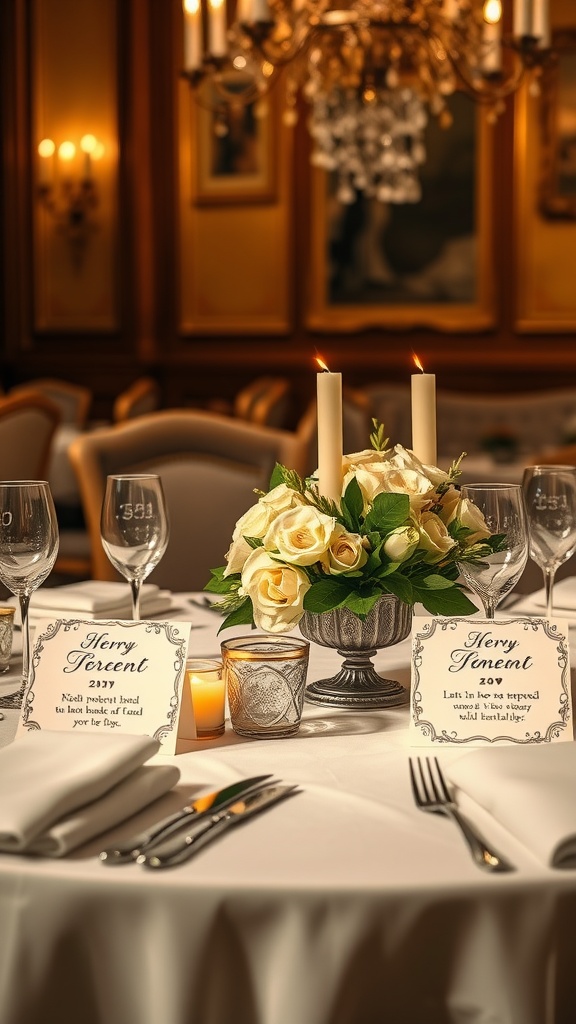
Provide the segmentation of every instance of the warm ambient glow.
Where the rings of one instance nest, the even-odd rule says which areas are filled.
[[[321,370],[326,371],[324,372],[329,372],[329,369],[325,362],[319,357],[316,357],[316,361]]]
[[[424,372],[424,369],[422,364],[420,360],[417,355],[413,352],[413,359],[414,363],[418,369],[422,372]]]
[[[105,148],[102,142],[97,141],[95,146],[93,150],[90,154],[93,160],[97,161],[101,159],[105,151]]]
[[[224,0],[209,0],[209,8],[215,11],[223,7],[223,4]]]
[[[76,148],[73,142],[69,141],[65,141],[58,147],[58,155],[60,159],[65,161],[69,161],[73,159],[76,153]]]
[[[43,158],[47,158],[53,155],[55,151],[55,144],[52,139],[46,138],[39,143],[38,148],[38,154]]]
[[[98,144],[98,141],[94,135],[90,134],[86,134],[81,138],[80,143],[80,149],[85,153],[89,154],[93,154]]]
[[[501,0],[486,0],[483,9],[483,20],[489,24],[496,24],[502,19],[502,9]]]
[[[184,11],[190,14],[196,14],[200,7],[200,0],[183,0],[183,7]]]

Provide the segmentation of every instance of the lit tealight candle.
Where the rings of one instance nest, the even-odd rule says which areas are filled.
[[[412,450],[419,460],[426,465],[436,465],[437,453],[436,420],[436,379],[434,374],[425,373],[418,357],[414,355],[414,362],[420,372],[412,375],[411,382],[412,440]]]
[[[225,702],[225,683],[222,677],[222,662],[190,659],[186,662],[186,679],[190,689],[195,736],[187,738],[209,739],[218,737],[224,733]]]
[[[343,475],[342,377],[341,373],[331,373],[322,359],[316,358],[322,372],[317,375],[317,421],[318,443],[318,487],[320,494],[339,503],[341,498]]]

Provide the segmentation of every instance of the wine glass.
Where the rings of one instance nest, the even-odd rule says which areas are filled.
[[[505,542],[502,550],[480,557],[477,562],[460,562],[459,566],[463,577],[467,584],[481,599],[487,619],[494,619],[497,604],[515,585],[524,570],[528,555],[528,536],[526,514],[521,484],[499,484],[481,483],[462,486],[461,496],[479,509],[491,534],[505,534]]]
[[[23,641],[23,672],[22,689],[27,686],[30,668],[30,646],[28,613],[31,594],[44,582],[52,570],[58,551],[59,537],[56,513],[48,482],[42,481],[24,481],[0,481],[0,581],[19,599]]]
[[[114,566],[130,583],[132,595],[133,620],[140,619],[140,590],[142,582],[152,572],[164,553],[169,539],[169,521],[161,481],[157,475],[150,474],[142,475],[108,475],[101,517],[101,533],[102,543],[108,557]]]
[[[576,467],[538,465],[527,468],[524,473],[523,484],[528,519],[530,556],[543,571],[547,617],[551,619],[553,612],[553,586],[556,569],[576,551]]]

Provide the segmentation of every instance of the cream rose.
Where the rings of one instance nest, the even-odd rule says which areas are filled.
[[[368,558],[368,554],[363,544],[363,539],[360,535],[347,532],[342,524],[336,524],[334,533],[328,550],[329,568],[330,574],[334,575],[359,569],[364,565]]]
[[[259,548],[253,550],[247,559],[242,572],[240,594],[248,596],[252,600],[254,621],[257,627],[267,632],[277,633],[287,631],[297,624],[302,615],[304,595],[311,585],[302,571],[291,565],[283,565],[274,560],[265,550]]]
[[[409,558],[418,546],[420,536],[418,530],[413,526],[408,526],[398,527],[389,534],[383,546],[383,550],[387,557],[393,562],[402,562]]]
[[[387,462],[387,458],[393,454],[393,449],[389,449],[384,452],[373,449],[367,449],[362,451],[343,456],[343,465],[345,473],[356,467],[367,466],[377,463]]]
[[[262,539],[275,518],[284,511],[304,504],[304,497],[293,489],[282,483],[260,498],[258,502],[253,506],[237,521],[233,534],[232,543],[225,557],[227,564],[224,574],[225,577],[241,571],[248,556],[253,549],[243,538],[248,537]]]
[[[438,516],[447,527],[457,516],[458,511],[461,499],[459,490],[452,486],[437,499],[437,504],[441,506],[441,510],[437,512]]]
[[[310,565],[319,561],[326,561],[326,556],[336,524],[335,518],[325,515],[312,506],[302,506],[282,513],[273,521],[264,538],[264,547],[269,551],[277,551],[282,560],[298,565]]]
[[[473,531],[473,533],[467,536],[464,542],[467,547],[491,536],[491,532],[487,525],[483,514],[479,508],[464,497],[461,501],[455,517],[459,521],[460,525]]]
[[[277,515],[292,508],[304,505],[306,499],[297,491],[283,483],[281,483],[260,498],[260,503],[271,510]]]
[[[400,469],[409,469],[417,472],[423,475],[435,486],[448,480],[448,473],[435,466],[423,464],[414,454],[413,452],[406,449],[401,445],[394,446],[394,453],[390,460],[391,464]]]
[[[422,559],[426,563],[432,564],[439,561],[455,546],[455,542],[448,532],[444,524],[437,515],[431,512],[425,512],[420,516],[418,527],[420,535],[418,549],[426,552]]]

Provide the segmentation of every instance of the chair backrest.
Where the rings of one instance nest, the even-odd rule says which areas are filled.
[[[160,404],[160,387],[152,377],[141,377],[135,381],[124,391],[119,394],[115,400],[113,408],[113,422],[118,423],[156,411]]]
[[[36,393],[44,396],[54,403],[60,410],[62,422],[73,424],[81,428],[86,425],[92,400],[92,392],[88,388],[59,379],[49,378],[39,378],[15,386],[11,389],[10,394]]]
[[[389,437],[391,445],[401,444],[410,449],[412,443],[411,408],[411,392],[409,384],[376,384],[368,386],[363,390],[368,399],[370,410],[370,416],[375,418],[384,425],[385,435]]]
[[[0,398],[0,479],[46,479],[53,435],[61,420],[61,412],[55,404],[40,394],[23,392],[17,395],[12,395]]]
[[[280,428],[285,427],[290,405],[290,384],[286,378],[278,377],[267,377],[263,376],[256,379],[238,393],[234,402],[234,416],[264,426]]]
[[[175,591],[201,590],[210,578],[210,569],[223,564],[237,519],[256,501],[255,487],[266,491],[275,462],[281,462],[301,472],[303,467],[303,451],[295,434],[254,426],[235,419],[192,410],[165,410],[80,437],[71,446],[70,455],[78,480],[92,546],[93,576],[98,579],[118,579],[107,557],[100,541],[100,516],[107,474],[154,472],[161,476],[170,518],[170,539],[167,550],[154,572],[151,581]]]

